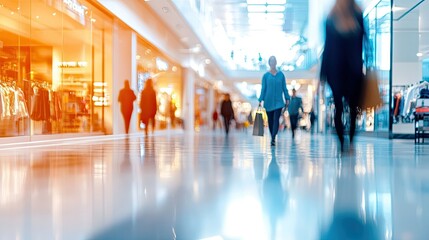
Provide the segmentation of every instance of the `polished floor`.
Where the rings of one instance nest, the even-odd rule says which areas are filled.
[[[182,239],[186,240],[209,239],[215,240],[238,239],[294,239],[301,240],[324,239],[429,239],[429,145],[415,145],[412,140],[392,140],[358,137],[355,146],[342,155],[337,152],[336,137],[329,135],[313,135],[301,131],[296,139],[292,139],[289,132],[280,133],[276,148],[269,145],[269,138],[254,137],[249,133],[234,131],[226,138],[222,132],[206,131],[192,135],[181,133],[162,133],[147,137],[137,136],[99,139],[95,141],[73,141],[59,145],[47,144],[40,146],[8,147],[0,150],[0,240],[29,239],[33,240],[62,239],[78,240],[135,239]]]

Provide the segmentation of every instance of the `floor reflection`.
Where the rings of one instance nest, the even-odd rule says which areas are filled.
[[[278,221],[284,214],[286,208],[287,200],[287,193],[286,189],[282,186],[281,175],[279,167],[277,161],[275,149],[273,148],[271,152],[271,160],[268,167],[267,175],[263,181],[262,196],[262,203],[264,212],[267,216],[269,222],[270,230],[270,239],[276,239],[276,232],[278,225]]]
[[[323,240],[340,240],[344,239],[359,240],[374,240],[383,239],[381,233],[380,229],[383,226],[378,226],[376,222],[368,212],[366,207],[367,203],[364,195],[366,191],[363,189],[361,177],[360,179],[357,173],[361,173],[361,169],[356,163],[358,158],[352,153],[344,157],[339,159],[339,168],[337,174],[335,192],[335,197],[333,207],[332,219],[322,232],[320,239]]]
[[[428,190],[429,150],[406,142],[363,137],[357,139],[355,150],[339,156],[335,155],[336,141],[335,136],[302,134],[294,142],[288,134],[279,134],[277,147],[270,147],[268,137],[260,138],[241,132],[232,132],[226,139],[223,133],[208,132],[194,135],[167,135],[110,139],[104,141],[75,143],[67,145],[0,150],[0,239],[186,239],[255,239],[259,240],[308,239],[425,239],[429,234],[425,223],[429,218]]]

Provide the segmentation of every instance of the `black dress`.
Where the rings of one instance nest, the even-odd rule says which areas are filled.
[[[343,109],[343,96],[349,105],[350,109],[350,141],[353,140],[355,129],[355,122],[357,114],[357,108],[362,95],[363,81],[363,40],[365,35],[365,31],[363,21],[363,15],[361,11],[355,10],[354,16],[359,26],[356,31],[345,33],[339,32],[334,25],[335,17],[331,15],[326,22],[326,35],[325,46],[322,58],[321,73],[321,80],[326,80],[332,89],[336,111],[335,118],[335,125],[339,139],[342,145],[344,141],[344,128],[341,120]]]

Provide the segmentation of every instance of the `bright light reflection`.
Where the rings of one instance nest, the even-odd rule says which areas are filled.
[[[279,18],[283,19],[284,18],[284,14],[282,13],[254,13],[250,12],[249,14],[248,12],[248,18],[266,19],[273,18]]]
[[[265,5],[248,5],[247,8],[248,12],[262,12],[264,13],[267,9]]]
[[[286,0],[267,0],[267,2],[266,0],[267,4],[286,4]]]
[[[285,6],[281,5],[268,5],[267,8],[267,12],[284,12],[285,10]]]
[[[227,208],[226,214],[224,222],[223,232],[225,237],[229,239],[263,239],[269,234],[263,226],[265,226],[263,219],[264,219],[260,203],[256,198],[248,196],[240,199],[236,199],[231,202]]]

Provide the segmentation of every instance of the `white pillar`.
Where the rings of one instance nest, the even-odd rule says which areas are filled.
[[[183,115],[185,130],[187,132],[192,133],[194,132],[195,114],[195,102],[194,104],[195,98],[195,89],[196,73],[190,68],[185,68],[183,72],[184,78],[184,104]]]
[[[130,80],[130,88],[134,90],[136,95],[139,95],[136,91],[137,82],[136,77],[137,79],[136,64],[137,38],[136,34],[126,26],[117,20],[115,20],[113,34],[113,94],[112,98],[113,118],[113,134],[121,134],[125,133],[125,127],[118,100],[119,91],[124,87],[124,80]],[[130,124],[130,133],[136,132],[137,126],[137,120],[138,106],[137,101],[134,104],[134,109]]]

